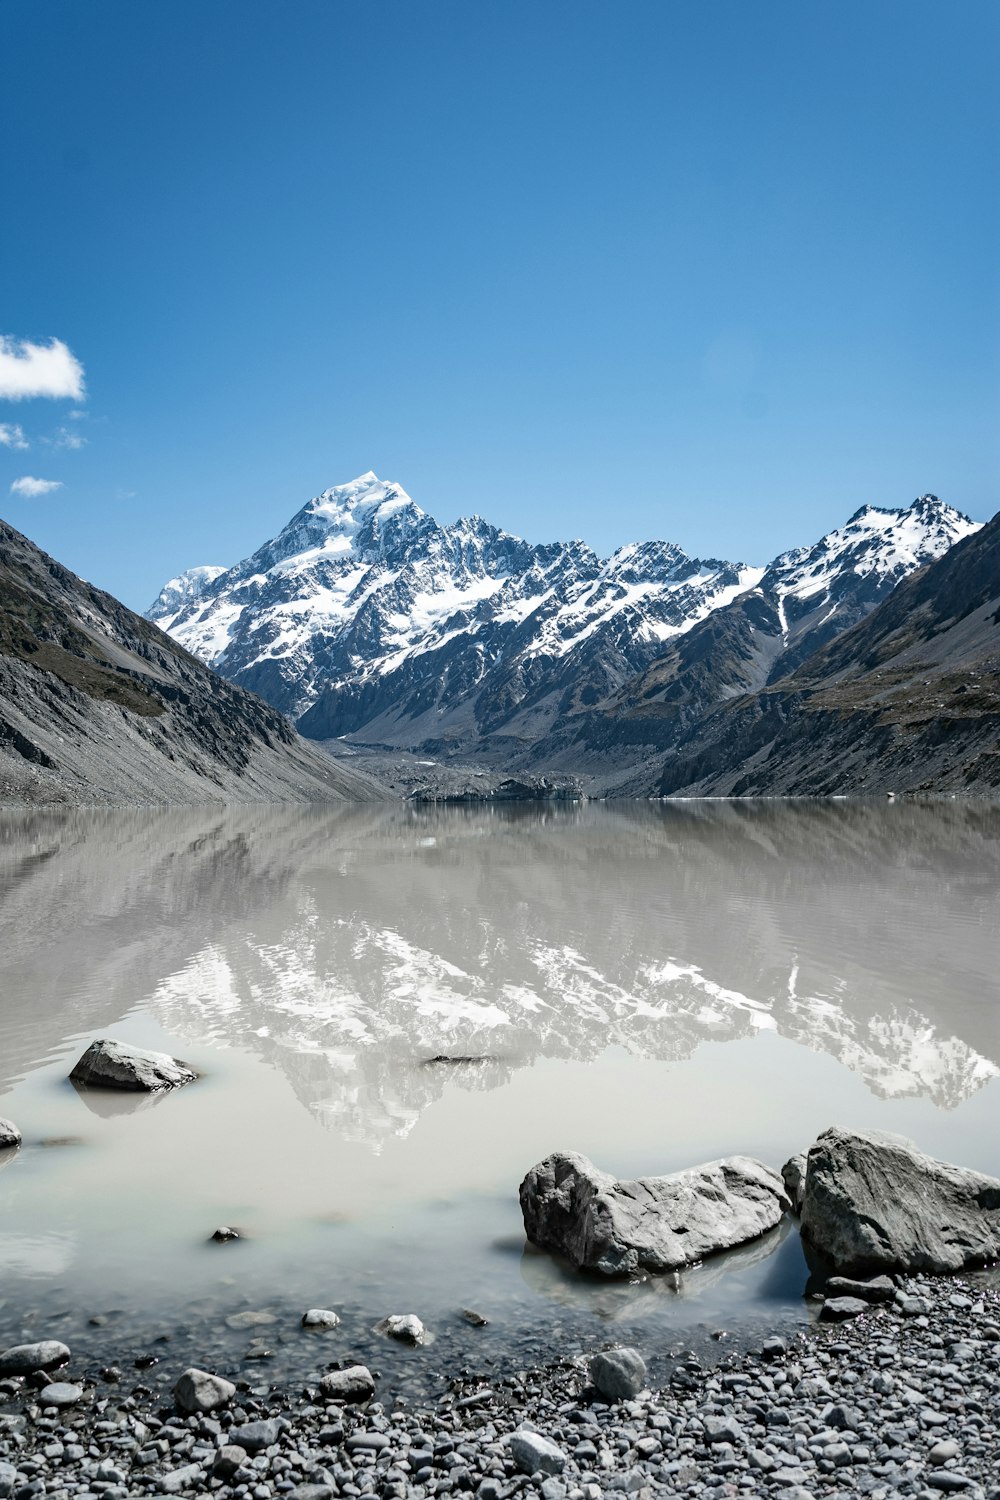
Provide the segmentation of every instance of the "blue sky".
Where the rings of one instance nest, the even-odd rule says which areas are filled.
[[[0,511],[74,569],[141,609],[168,575],[196,562],[233,562],[271,534],[313,493],[372,467],[443,520],[475,511],[534,540],[580,535],[604,552],[627,540],[664,535],[694,553],[763,562],[783,547],[812,540],[862,503],[900,504],[931,490],[982,519],[1000,508],[1000,241],[998,224],[1000,9],[994,1],[838,0],[838,4],[557,0],[295,0],[8,0],[0,7],[2,227],[0,231],[0,325],[10,366],[28,341],[49,352],[48,384],[65,394],[0,401]],[[25,477],[61,485],[42,494],[9,489]]]

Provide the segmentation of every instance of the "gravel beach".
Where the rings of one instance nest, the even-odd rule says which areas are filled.
[[[331,1396],[355,1380],[323,1378],[356,1363],[342,1347],[303,1384],[205,1382],[209,1409],[187,1415],[177,1402],[112,1368],[98,1377],[48,1349],[49,1371],[0,1378],[0,1497],[122,1500],[132,1495],[206,1493],[266,1500],[376,1495],[385,1499],[466,1492],[491,1500],[517,1494],[555,1500],[597,1500],[606,1491],[697,1496],[774,1495],[789,1500],[847,1495],[936,1497],[953,1490],[975,1497],[1000,1495],[1000,1292],[988,1280],[897,1278],[893,1299],[844,1322],[822,1322],[742,1348],[737,1337],[714,1345],[717,1356],[682,1354],[666,1369],[653,1348],[638,1350],[658,1375],[633,1398],[609,1403],[592,1388],[587,1357],[561,1360],[556,1346],[546,1367],[481,1371],[471,1364],[444,1379],[434,1398],[416,1401],[387,1393],[356,1405]],[[181,1364],[162,1373],[177,1382]],[[591,1355],[611,1342],[595,1339]]]

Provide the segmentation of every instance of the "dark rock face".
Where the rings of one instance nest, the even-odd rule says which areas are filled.
[[[176,1087],[196,1080],[199,1074],[187,1064],[166,1054],[133,1047],[110,1039],[94,1041],[76,1064],[70,1075],[71,1081],[80,1086],[86,1087],[149,1092]]]
[[[802,1234],[842,1272],[853,1275],[892,1270],[944,1273],[987,1263],[1000,1258],[1000,1180],[935,1160],[901,1138],[873,1131],[851,1132],[834,1128],[823,1133],[808,1153],[802,1212]]]
[[[301,741],[289,722],[268,703],[218,677],[157,628],[108,595],[81,580],[0,521],[0,803],[157,803],[172,802],[381,800],[377,789]]]
[[[751,1158],[733,1157],[667,1176],[621,1182],[595,1168],[587,1158],[576,1154],[555,1153],[532,1169],[521,1184],[520,1197],[526,1233],[531,1242],[565,1256],[577,1268],[595,1270],[609,1276],[628,1275],[641,1268],[656,1271],[678,1270],[710,1254],[753,1240],[778,1224],[789,1203],[778,1175]]]

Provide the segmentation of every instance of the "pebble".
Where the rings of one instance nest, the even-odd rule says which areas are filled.
[[[525,1430],[516,1432],[510,1437],[510,1450],[518,1470],[529,1475],[540,1473],[551,1475],[560,1475],[566,1466],[567,1458],[563,1450],[540,1433]]]
[[[45,1379],[12,1377],[0,1388],[0,1500],[124,1500],[161,1493],[227,1500],[528,1500],[595,1500],[677,1494],[691,1500],[920,1500],[949,1492],[979,1500],[1000,1492],[1000,1450],[994,1440],[994,1414],[1000,1401],[1000,1341],[987,1339],[984,1329],[1000,1327],[1000,1289],[923,1277],[904,1280],[893,1303],[865,1303],[868,1316],[807,1330],[774,1352],[759,1332],[742,1345],[712,1346],[705,1328],[703,1357],[640,1344],[634,1353],[648,1367],[642,1388],[609,1404],[593,1390],[591,1368],[565,1331],[553,1325],[532,1347],[563,1360],[542,1368],[528,1356],[516,1367],[489,1342],[478,1365],[471,1365],[468,1337],[447,1362],[387,1353],[393,1381],[402,1366],[438,1388],[437,1400],[379,1404],[374,1374],[362,1365],[313,1373],[302,1387],[260,1384],[256,1373],[229,1381],[204,1369],[184,1372],[226,1397],[217,1408],[164,1409],[163,1392],[175,1375],[168,1345],[149,1388],[80,1383],[81,1403],[58,1413],[45,1401]],[[231,1375],[225,1336],[207,1329],[204,1359]],[[289,1343],[313,1358],[329,1345],[300,1338]],[[359,1351],[373,1347],[369,1323],[358,1314]],[[902,1311],[908,1298],[918,1298],[928,1311],[915,1318]],[[128,1371],[133,1352],[125,1346],[121,1365]]]
[[[838,1322],[850,1320],[870,1311],[869,1303],[856,1296],[835,1296],[825,1300],[820,1309],[820,1318],[824,1321],[834,1321]]]
[[[83,1397],[83,1388],[78,1385],[66,1382],[57,1382],[45,1386],[39,1393],[39,1404],[62,1408],[76,1405]]]

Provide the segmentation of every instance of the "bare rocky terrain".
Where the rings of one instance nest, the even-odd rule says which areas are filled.
[[[0,522],[0,804],[117,804],[240,802],[317,802],[379,799],[387,795],[374,781],[329,759],[321,750],[301,739],[283,715],[259,698],[217,676],[156,627],[67,570],[7,524]]]

